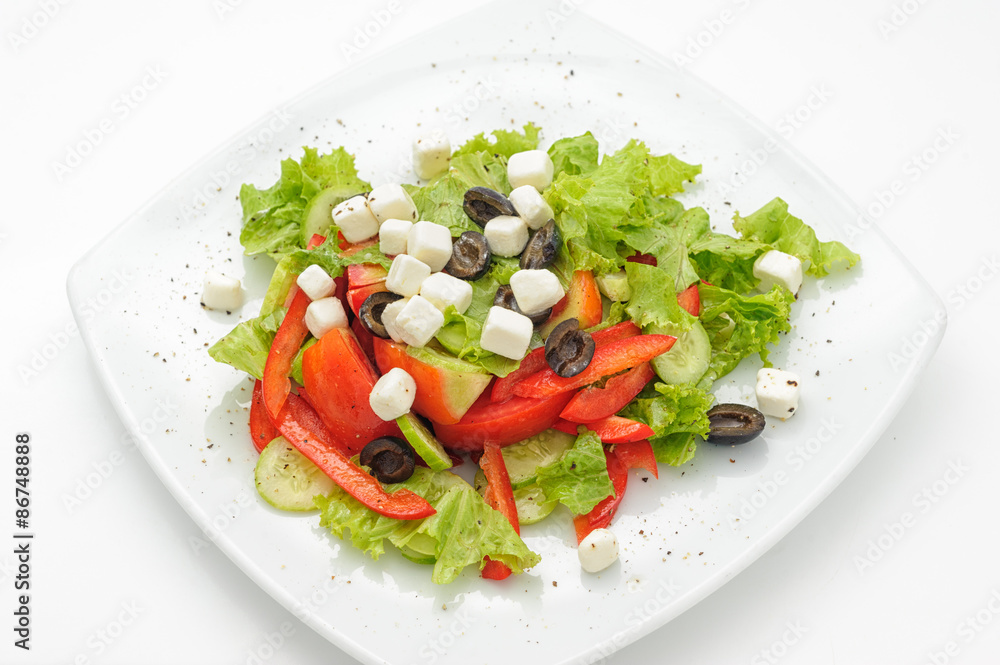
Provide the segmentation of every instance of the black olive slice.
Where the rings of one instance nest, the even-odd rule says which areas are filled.
[[[524,314],[517,304],[512,288],[508,285],[501,285],[498,289],[495,295],[493,305],[509,309],[523,315]],[[547,321],[552,312],[552,308],[548,308],[540,312],[530,316],[526,315],[534,326],[538,326]]]
[[[545,225],[535,232],[522,252],[519,265],[521,269],[543,269],[550,265],[555,259],[561,244],[561,238],[553,220],[549,220]]]
[[[763,430],[765,426],[765,419],[762,413],[756,409],[742,404],[720,404],[709,410],[707,414],[711,424],[710,430],[707,440],[712,443],[723,444],[740,444],[745,443],[757,437]]]
[[[382,314],[386,306],[391,303],[402,299],[401,295],[385,291],[372,294],[365,300],[359,309],[359,317],[363,326],[374,335],[387,340],[390,337],[382,321]]]
[[[595,343],[591,335],[585,331],[579,329],[578,319],[572,318],[561,322],[548,336],[545,346],[545,359],[551,369],[558,375],[566,378],[575,376],[585,370],[589,365],[592,359],[596,348]]]
[[[485,187],[473,187],[465,192],[463,204],[463,208],[467,215],[478,225],[485,227],[486,223],[495,217],[502,215],[509,216],[517,216],[516,210],[505,195]]]
[[[407,442],[397,437],[380,437],[367,444],[360,453],[360,463],[370,468],[373,476],[382,483],[397,483],[407,480],[413,473],[415,465],[415,459],[413,450]]]
[[[465,231],[453,242],[452,255],[444,269],[450,276],[469,281],[474,281],[483,277],[490,268],[492,255],[488,242],[484,235],[474,231]]]

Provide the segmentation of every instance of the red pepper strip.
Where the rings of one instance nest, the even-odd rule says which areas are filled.
[[[650,472],[654,477],[658,478],[658,471],[657,464],[653,450],[648,440],[626,443],[621,443],[613,445],[613,450],[617,458],[626,469],[644,469]]]
[[[263,378],[263,391],[264,403],[268,414],[272,421],[276,420],[291,389],[291,383],[288,377],[293,361],[309,332],[304,320],[306,310],[310,302],[309,297],[297,287],[293,287],[295,294],[282,322],[276,334],[266,361]]]
[[[500,512],[510,523],[516,533],[520,533],[516,504],[505,463],[500,446],[490,443],[485,445],[484,453],[480,461],[481,467],[489,485],[484,496],[489,505]],[[511,574],[510,568],[500,561],[495,561],[486,556],[486,562],[481,572],[482,578],[498,580],[504,579]]]
[[[268,416],[263,402],[262,381],[256,380],[253,389],[249,420],[249,425],[253,446],[259,454],[279,434]]]
[[[647,439],[655,434],[654,430],[646,424],[618,416],[612,416],[603,420],[582,424],[588,429],[596,433],[603,443],[627,443]],[[552,426],[552,428],[577,436],[577,430],[580,424],[568,421],[564,419],[559,419]]]
[[[598,528],[605,528],[610,525],[613,517],[624,496],[628,479],[627,469],[623,466],[614,453],[605,448],[608,473],[614,487],[614,495],[605,498],[599,503],[587,514],[574,517],[574,526],[579,544],[589,533]]]
[[[694,317],[700,316],[700,293],[696,282],[677,295],[678,304]]]
[[[311,431],[317,434],[321,440],[326,442],[336,448],[350,458],[351,453],[341,440],[334,436],[333,434],[322,420],[312,400],[303,386],[298,387],[298,398],[305,403],[308,409],[302,408],[298,414],[302,424]],[[292,397],[296,396],[292,393]]]
[[[318,234],[313,234],[313,235],[307,244],[307,250],[311,250],[318,246],[323,244],[326,240],[325,236]]]
[[[309,425],[311,421],[318,420],[318,415],[298,396],[289,393],[275,423],[281,435],[348,493],[368,508],[386,517],[405,520],[420,519],[433,515],[436,511],[425,499],[405,488],[388,495],[378,481],[355,464],[329,440],[325,439],[319,430]]]
[[[544,356],[544,347],[539,347],[528,354],[521,362],[519,367],[505,377],[497,379],[493,387],[491,395],[491,403],[503,402],[515,396],[514,389],[515,385],[529,376],[547,367]],[[595,347],[604,345],[641,334],[639,327],[631,321],[626,321],[592,333],[592,337],[595,343]]]
[[[584,386],[595,382],[602,378],[636,366],[668,351],[677,339],[673,336],[645,334],[610,343],[597,348],[589,365],[581,373],[569,378],[561,377],[550,369],[543,370],[521,381],[515,388],[515,395],[536,398],[549,396]]]
[[[584,388],[572,398],[560,415],[564,419],[574,422],[585,423],[600,420],[614,415],[628,404],[644,387],[656,375],[650,364],[646,362],[608,380],[603,388],[593,387]]]

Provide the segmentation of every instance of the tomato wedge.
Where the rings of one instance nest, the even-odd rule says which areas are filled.
[[[700,316],[700,294],[697,283],[695,283],[677,295],[678,304],[694,317]]]
[[[503,515],[510,523],[516,533],[520,534],[518,514],[512,488],[500,446],[491,443],[485,445],[483,455],[480,461],[481,468],[488,482],[485,499],[488,504]],[[483,578],[499,580],[504,579],[511,574],[510,568],[500,561],[491,560],[486,556],[486,562],[481,573]]]
[[[368,508],[389,518],[407,520],[420,519],[433,515],[436,511],[425,499],[405,488],[388,495],[377,480],[350,461],[348,457],[317,430],[308,426],[308,422],[316,416],[306,402],[294,394],[289,394],[274,424],[283,437],[348,493]]]
[[[263,377],[263,397],[267,415],[274,421],[284,404],[285,400],[291,389],[291,383],[288,377],[293,361],[309,332],[304,320],[306,310],[310,302],[309,297],[297,287],[293,287],[294,295],[283,320],[276,334],[266,361]]]
[[[518,368],[506,376],[496,380],[492,389],[491,402],[502,402],[515,396],[514,386],[521,381],[531,375],[548,367],[544,357],[544,347],[540,347],[530,352],[521,362]],[[600,346],[623,339],[640,335],[642,330],[632,321],[625,321],[593,333],[592,337],[595,343],[595,347]]]
[[[564,419],[580,423],[592,422],[612,416],[627,405],[645,386],[656,375],[649,362],[645,362],[621,374],[610,378],[603,388],[593,387],[584,388],[573,397],[560,415]]]
[[[313,234],[309,241],[308,241],[306,249],[309,250],[321,245],[326,241],[326,237],[320,234]]]
[[[588,429],[596,433],[603,443],[624,443],[640,441],[649,438],[655,434],[654,430],[646,424],[618,416],[612,416],[602,420],[583,424]],[[551,427],[567,433],[575,435],[580,424],[568,421],[560,418]]]
[[[648,440],[644,440],[635,442],[614,444],[613,450],[617,458],[626,469],[644,469],[648,471],[656,478],[658,478],[658,467],[652,447]]]
[[[258,454],[279,434],[268,415],[263,400],[262,380],[256,380],[254,384],[249,419],[249,424],[252,442]]]
[[[350,454],[356,454],[373,439],[384,436],[402,436],[395,421],[384,421],[373,412],[369,403],[369,397],[378,377],[353,334],[348,329],[338,328],[327,333],[303,354],[303,382],[312,402],[333,437],[344,445]]]
[[[605,528],[610,525],[613,517],[624,496],[628,478],[627,469],[623,466],[614,453],[605,448],[608,473],[614,487],[614,495],[605,498],[599,503],[587,514],[574,517],[574,526],[579,544],[589,533],[598,528]]]
[[[597,348],[588,367],[575,376],[567,378],[558,376],[552,369],[542,370],[520,382],[514,389],[517,396],[540,398],[571,390],[593,383],[602,378],[636,366],[668,351],[676,341],[675,337],[667,335],[639,335],[607,344]]]
[[[573,394],[567,392],[540,399],[533,399],[516,397],[499,404],[491,403],[488,395],[485,391],[458,422],[453,424],[433,423],[436,436],[446,447],[466,451],[482,451],[488,442],[502,447],[518,442],[551,427]]]

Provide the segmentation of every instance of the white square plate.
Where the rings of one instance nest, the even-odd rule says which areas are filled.
[[[433,662],[441,658],[470,663],[589,663],[660,626],[717,589],[773,545],[830,493],[871,447],[899,409],[944,332],[944,308],[926,284],[844,196],[791,149],[731,102],[600,24],[523,0],[478,10],[322,84],[265,118],[187,171],[82,259],[69,276],[70,301],[105,388],[151,466],[187,512],[250,578],[337,646],[365,663]],[[481,131],[531,122],[544,128],[544,146],[559,137],[593,131],[607,153],[634,137],[704,167],[703,177],[681,198],[687,206],[704,205],[720,229],[728,229],[733,210],[750,213],[777,195],[789,202],[791,211],[815,227],[821,238],[845,241],[864,258],[859,268],[821,280],[808,279],[774,364],[804,376],[801,408],[793,420],[768,427],[761,439],[740,448],[701,446],[693,462],[679,469],[662,466],[659,482],[633,471],[628,493],[613,526],[623,548],[620,562],[597,576],[580,573],[569,516],[524,529],[525,540],[544,560],[527,574],[498,583],[481,580],[471,569],[449,587],[433,586],[428,569],[390,552],[377,563],[318,528],[317,517],[280,514],[258,499],[251,479],[255,460],[246,425],[251,383],[208,357],[206,348],[240,321],[256,314],[273,262],[241,257],[237,195],[241,181],[268,187],[278,176],[280,158],[300,155],[300,145],[345,146],[356,154],[361,176],[373,183],[414,179],[409,169],[409,143],[419,131],[443,127],[455,145]],[[201,310],[198,296],[207,269],[242,278],[249,298],[242,310],[229,315]],[[748,399],[757,365],[749,361],[715,387],[722,402]]]

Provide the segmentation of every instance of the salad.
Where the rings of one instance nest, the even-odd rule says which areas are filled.
[[[415,171],[423,184],[372,186],[360,178],[351,155],[342,147],[325,154],[307,146],[301,159],[284,159],[279,180],[266,190],[244,183],[239,194],[244,219],[240,239],[247,255],[267,254],[277,262],[258,317],[240,323],[209,350],[210,355],[255,379],[249,424],[251,442],[260,454],[254,477],[261,498],[284,511],[319,510],[321,525],[377,559],[389,543],[414,562],[433,565],[432,581],[450,583],[471,565],[493,580],[524,572],[541,560],[519,536],[520,526],[572,514],[584,569],[596,572],[615,559],[618,545],[608,529],[626,490],[629,469],[641,468],[658,477],[658,464],[678,466],[690,460],[703,439],[741,443],[763,429],[763,414],[748,407],[713,409],[712,385],[752,355],[769,368],[768,350],[785,330],[803,275],[818,276],[857,264],[859,257],[839,242],[824,242],[778,198],[749,215],[735,214],[736,237],[714,232],[704,208],[686,208],[675,198],[702,170],[669,154],[655,155],[639,140],[603,157],[592,134],[562,138],[540,151],[540,128],[531,125],[477,135],[454,150],[441,134],[423,137],[414,144]],[[758,406],[769,416],[790,417],[797,407],[797,376],[765,368],[758,380]],[[221,276],[209,276],[203,304],[220,288]],[[471,484],[452,471],[478,465]]]

